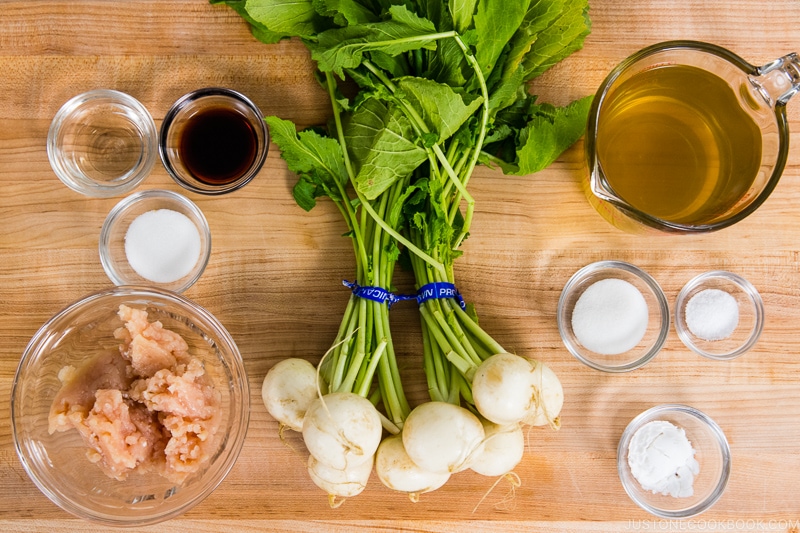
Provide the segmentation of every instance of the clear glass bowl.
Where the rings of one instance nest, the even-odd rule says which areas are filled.
[[[563,342],[569,351],[580,361],[592,368],[607,372],[626,372],[639,368],[649,362],[662,348],[669,332],[670,320],[669,306],[661,287],[650,275],[633,265],[619,261],[601,261],[587,265],[575,273],[566,284],[559,299],[557,313],[558,328]],[[641,339],[635,346],[620,353],[601,353],[585,347],[580,341],[573,328],[573,312],[576,304],[587,289],[603,279],[619,279],[632,284],[641,294],[647,306],[647,326]]]
[[[75,96],[63,105],[52,120],[47,139],[47,152],[52,168],[61,181],[72,190],[91,197],[109,197],[130,192],[150,174],[157,159],[157,131],[151,115],[139,101],[124,93],[115,90],[97,89]]]
[[[731,471],[731,455],[729,445],[721,428],[708,416],[695,408],[678,404],[664,404],[646,410],[631,421],[624,431],[618,445],[617,458],[619,477],[626,492],[635,503],[645,510],[658,517],[669,519],[687,518],[698,515],[712,507],[724,493]],[[639,483],[632,475],[628,461],[628,449],[635,433],[644,425],[657,420],[667,421],[684,430],[687,438],[696,452],[695,457],[699,464],[699,472],[694,479],[692,497],[681,498],[664,495],[643,489]]]
[[[158,289],[135,287],[118,287],[92,294],[70,305],[46,322],[31,339],[21,358],[12,387],[11,418],[14,443],[23,467],[39,489],[59,507],[81,518],[112,526],[138,526],[155,523],[175,517],[201,502],[221,483],[236,461],[245,439],[249,417],[249,387],[242,359],[234,340],[218,320],[202,307],[179,295]],[[189,345],[190,354],[202,360],[208,375],[221,395],[220,413],[221,421],[217,450],[206,467],[178,486],[155,473],[149,474],[131,473],[124,482],[109,477],[87,459],[87,449],[76,430],[48,434],[48,418],[52,402],[62,386],[57,375],[67,365],[77,365],[101,349],[116,350],[120,342],[112,334],[123,323],[116,314],[120,304],[147,309],[150,321],[159,319],[166,328],[179,333]]]
[[[254,102],[239,92],[227,88],[209,87],[191,92],[178,99],[167,112],[161,127],[158,148],[163,165],[170,176],[181,186],[195,193],[217,195],[235,191],[250,182],[259,172],[266,158],[269,144],[269,132],[261,112]],[[190,140],[201,143],[206,149],[200,152],[208,152],[202,159],[207,163],[212,159],[211,164],[218,169],[221,162],[232,159],[231,154],[238,154],[246,164],[234,173],[218,180],[214,177],[204,179],[189,161],[197,158],[197,149]],[[206,122],[199,126],[198,117],[222,110],[223,114],[221,121],[213,124]],[[241,141],[226,147],[226,138],[219,138],[219,131],[225,131],[234,138],[242,136]],[[239,147],[252,141],[252,154],[241,155]],[[233,116],[233,129],[226,129],[230,124]]]
[[[759,293],[751,283],[739,275],[730,272],[717,270],[706,272],[695,277],[684,286],[677,297],[675,309],[675,323],[678,336],[687,347],[700,355],[711,359],[728,360],[741,356],[755,345],[761,334],[764,322],[764,308],[762,299]],[[738,321],[730,334],[717,340],[706,340],[715,336],[702,333],[698,328],[711,328],[702,322],[702,317],[697,319],[700,323],[691,328],[687,322],[687,304],[698,294],[707,289],[720,290],[732,296],[738,309]],[[705,311],[715,313],[718,320],[721,314],[718,310],[709,309]],[[695,332],[706,337],[696,336]],[[709,331],[714,332],[712,327]]]
[[[142,285],[155,286],[176,292],[183,292],[195,283],[205,270],[211,254],[211,236],[208,222],[200,209],[186,197],[172,191],[153,189],[132,194],[122,200],[109,212],[101,229],[99,241],[99,252],[101,263],[110,280],[116,285]],[[149,274],[139,265],[138,271],[131,265],[126,248],[126,235],[131,224],[142,214],[161,209],[165,209],[185,215],[195,227],[199,236],[199,251],[182,241],[178,246],[170,245],[178,237],[166,235],[167,228],[147,239],[137,232],[141,246],[137,247],[134,260],[140,262],[147,260],[145,267],[157,273],[174,271],[186,273],[177,279],[166,278],[150,279],[142,276]],[[198,253],[198,258],[190,270],[184,260],[183,253]],[[149,257],[140,257],[146,253]]]

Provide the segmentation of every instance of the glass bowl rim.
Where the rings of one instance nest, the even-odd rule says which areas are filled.
[[[666,342],[670,327],[671,316],[667,299],[663,290],[656,280],[644,270],[628,262],[615,260],[603,260],[588,264],[576,271],[568,280],[561,292],[557,307],[557,325],[562,342],[572,355],[581,362],[594,369],[611,373],[622,373],[635,370],[645,365],[659,353]],[[653,294],[658,304],[657,308],[660,314],[659,334],[651,348],[640,358],[630,363],[614,366],[601,364],[586,357],[567,338],[564,331],[571,330],[571,326],[565,323],[565,308],[568,296],[572,294],[575,288],[586,276],[602,270],[621,270],[633,275],[643,281]]]
[[[63,307],[38,328],[24,349],[13,378],[10,397],[10,411],[12,440],[17,457],[30,480],[48,499],[62,509],[79,518],[88,520],[94,523],[118,527],[140,527],[159,523],[180,516],[203,501],[223,482],[234,466],[243,448],[248,430],[250,415],[250,392],[245,365],[237,344],[225,326],[206,308],[178,293],[155,287],[128,285],[109,288],[87,294]],[[230,352],[231,358],[225,358],[224,364],[232,371],[228,385],[235,416],[222,443],[232,443],[209,484],[200,489],[194,498],[177,507],[164,510],[142,517],[138,516],[125,518],[116,517],[103,513],[97,513],[59,491],[53,490],[32,464],[29,456],[23,448],[18,419],[19,402],[18,397],[22,379],[42,354],[36,355],[36,350],[49,335],[50,329],[71,314],[106,297],[144,297],[176,304],[189,310],[213,326],[214,333]]]
[[[765,312],[763,300],[760,294],[753,284],[739,274],[723,270],[712,270],[697,275],[685,284],[676,298],[675,313],[675,323],[677,334],[685,346],[701,356],[714,360],[729,360],[739,357],[748,351],[756,344],[760,337],[763,329]],[[745,294],[752,305],[755,318],[755,323],[747,341],[738,348],[728,353],[716,355],[705,351],[698,347],[692,340],[693,335],[685,328],[684,305],[690,292],[706,281],[715,278],[719,278],[729,282],[736,286]]]
[[[686,518],[696,516],[709,509],[721,498],[724,493],[730,478],[732,463],[730,445],[722,429],[712,418],[702,411],[694,407],[678,403],[668,403],[654,406],[640,413],[627,424],[620,438],[617,449],[617,464],[618,476],[625,491],[628,495],[638,506],[656,516],[667,519]],[[701,422],[702,426],[709,430],[718,446],[722,460],[722,466],[720,478],[713,490],[708,497],[689,508],[681,511],[674,511],[664,510],[651,505],[639,498],[629,485],[625,481],[625,474],[629,468],[627,462],[627,450],[634,433],[647,421],[656,420],[662,413],[678,413],[690,416]]]
[[[242,188],[255,178],[263,166],[269,151],[270,134],[262,112],[255,102],[241,92],[225,87],[210,86],[194,90],[183,95],[172,104],[166,114],[161,124],[158,141],[158,153],[164,167],[170,177],[180,186],[195,193],[206,195],[219,195],[229,193]],[[238,179],[223,185],[209,185],[205,188],[197,186],[192,182],[200,180],[187,181],[176,171],[167,152],[166,144],[169,130],[178,114],[187,106],[202,98],[214,96],[229,97],[243,104],[259,117],[259,123],[263,138],[263,148],[257,156],[248,172]],[[261,143],[257,143],[259,148]]]
[[[108,213],[101,228],[98,244],[98,248],[101,264],[109,279],[117,286],[130,285],[131,283],[121,276],[111,260],[109,251],[110,245],[111,230],[116,222],[131,208],[140,202],[152,199],[163,199],[175,201],[187,210],[199,223],[202,235],[207,245],[202,249],[194,274],[183,283],[179,285],[164,284],[172,292],[181,293],[188,289],[202,276],[209,262],[212,248],[212,237],[209,224],[202,210],[190,199],[179,193],[164,189],[148,189],[134,193],[119,201]],[[156,286],[162,285],[156,282],[147,282]]]
[[[129,192],[141,183],[152,171],[158,157],[158,131],[151,114],[139,100],[127,93],[113,89],[98,88],[86,91],[70,98],[58,110],[51,121],[46,141],[46,150],[51,167],[62,183],[75,192],[97,198],[105,198]],[[99,183],[87,177],[77,180],[64,169],[59,157],[61,135],[65,126],[65,118],[88,103],[103,99],[120,102],[133,110],[140,120],[140,124],[145,130],[141,142],[147,146],[147,155],[143,163],[138,166],[138,171],[132,173],[125,179],[113,184]],[[81,186],[80,181],[85,181],[85,186]]]

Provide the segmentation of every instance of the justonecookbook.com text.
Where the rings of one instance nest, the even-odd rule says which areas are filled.
[[[800,529],[800,518],[795,519],[701,519],[679,520],[655,519],[629,520],[623,528],[627,531],[735,531],[739,532],[758,531],[795,531]]]

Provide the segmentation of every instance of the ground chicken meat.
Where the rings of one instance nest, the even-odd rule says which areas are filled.
[[[147,312],[121,305],[118,314],[126,324],[113,335],[123,342],[118,352],[102,353],[78,369],[68,365],[58,375],[63,384],[52,405],[49,420],[49,433],[76,429],[88,447],[87,458],[102,467],[106,475],[123,481],[131,471],[145,472],[154,471],[179,484],[203,466],[215,452],[220,421],[220,395],[206,375],[204,366],[200,360],[189,355],[187,343],[180,335],[165,329],[160,322],[147,322]]]

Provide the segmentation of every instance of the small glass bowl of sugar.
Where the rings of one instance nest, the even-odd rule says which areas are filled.
[[[688,282],[682,289],[678,295],[675,308],[675,323],[678,336],[686,346],[698,354],[711,359],[728,360],[741,356],[755,345],[762,332],[764,320],[764,308],[762,299],[756,288],[748,281],[739,275],[725,271],[717,270],[700,274]]]
[[[168,190],[153,189],[134,193],[120,201],[108,214],[101,230],[99,245],[100,260],[107,275],[115,285],[142,285],[158,287],[180,293],[192,286],[202,274],[209,260],[211,249],[211,236],[207,221],[201,210],[191,201],[182,195]]]
[[[607,372],[627,372],[641,367],[650,361],[662,348],[669,332],[670,316],[668,303],[661,287],[650,275],[634,265],[619,261],[600,261],[586,266],[577,271],[566,284],[559,300],[557,314],[559,332],[566,347],[577,359],[592,368]]]

